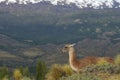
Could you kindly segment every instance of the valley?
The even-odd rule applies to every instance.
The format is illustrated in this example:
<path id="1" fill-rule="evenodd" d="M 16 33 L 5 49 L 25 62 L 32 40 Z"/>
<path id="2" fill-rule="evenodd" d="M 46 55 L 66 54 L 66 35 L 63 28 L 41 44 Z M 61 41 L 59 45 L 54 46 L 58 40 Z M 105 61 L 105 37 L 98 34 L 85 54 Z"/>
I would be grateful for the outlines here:
<path id="1" fill-rule="evenodd" d="M 79 58 L 82 58 L 86 56 L 109 56 L 113 57 L 118 54 L 120 54 L 120 23 L 120 9 L 118 8 L 93 9 L 86 8 L 84 9 L 80 9 L 74 6 L 71 7 L 67 6 L 56 5 L 56 6 L 49 3 L 43 2 L 42 3 L 30 4 L 27 5 L 23 4 L 11 4 L 7 5 L 3 3 L 0 3 L 0 60 L 1 66 L 3 65 L 7 65 L 11 67 L 15 67 L 21 65 L 26 66 L 35 66 L 37 60 L 41 60 L 45 61 L 48 66 L 55 63 L 68 63 L 68 58 L 67 54 L 62 54 L 61 50 L 64 45 L 68 43 L 76 43 L 76 50 L 78 54 L 77 54 Z M 61 61 L 61 58 L 65 58 L 63 59 Z"/>

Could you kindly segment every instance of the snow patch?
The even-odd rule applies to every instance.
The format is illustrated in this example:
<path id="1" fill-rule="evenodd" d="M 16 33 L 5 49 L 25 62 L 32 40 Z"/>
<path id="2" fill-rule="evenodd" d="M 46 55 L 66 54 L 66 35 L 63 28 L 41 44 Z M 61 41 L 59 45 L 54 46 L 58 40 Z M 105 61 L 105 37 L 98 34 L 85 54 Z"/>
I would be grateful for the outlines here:
<path id="1" fill-rule="evenodd" d="M 72 3 L 76 4 L 76 6 L 80 7 L 78 8 L 89 7 L 87 6 L 92 7 L 93 7 L 97 9 L 98 8 L 103 4 L 103 3 L 110 8 L 112 8 L 113 4 L 113 0 L 6 0 L 8 1 L 4 0 L 0 0 L 0 2 L 6 2 L 6 4 L 17 3 L 21 4 L 34 3 L 32 4 L 44 1 L 50 1 L 53 5 L 57 5 L 59 1 L 62 5 L 68 4 L 68 5 Z M 120 0 L 114 0 L 116 1 L 120 3 Z"/>

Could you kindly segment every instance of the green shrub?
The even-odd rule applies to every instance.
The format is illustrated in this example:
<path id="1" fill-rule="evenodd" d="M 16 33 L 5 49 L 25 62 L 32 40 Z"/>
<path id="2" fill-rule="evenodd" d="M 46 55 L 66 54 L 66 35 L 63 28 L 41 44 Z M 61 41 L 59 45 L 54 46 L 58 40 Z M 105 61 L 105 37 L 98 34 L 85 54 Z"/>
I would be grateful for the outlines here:
<path id="1" fill-rule="evenodd" d="M 14 79 L 17 80 L 21 80 L 22 78 L 23 77 L 21 72 L 20 69 L 14 69 L 13 74 Z"/>
<path id="2" fill-rule="evenodd" d="M 120 55 L 117 55 L 115 58 L 115 64 L 120 65 Z"/>
<path id="3" fill-rule="evenodd" d="M 19 67 L 19 69 L 21 73 L 24 77 L 30 77 L 30 75 L 29 68 L 27 67 L 21 67 L 23 66 Z"/>
<path id="4" fill-rule="evenodd" d="M 57 80 L 62 77 L 65 76 L 69 76 L 73 74 L 73 72 L 69 65 L 64 65 L 54 64 L 50 69 L 50 70 L 46 76 L 47 80 Z"/>
<path id="5" fill-rule="evenodd" d="M 7 67 L 2 67 L 4 68 L 0 68 L 0 80 L 1 80 L 6 77 L 6 79 L 9 75 L 9 72 Z"/>
<path id="6" fill-rule="evenodd" d="M 45 75 L 47 71 L 47 69 L 45 63 L 39 60 L 37 63 L 36 68 L 36 80 L 44 80 L 45 79 Z"/>
<path id="7" fill-rule="evenodd" d="M 117 75 L 112 75 L 105 80 L 120 80 L 120 74 L 115 74 Z"/>
<path id="8" fill-rule="evenodd" d="M 81 72 L 88 73 L 111 73 L 109 74 L 116 73 L 116 74 L 120 73 L 120 66 L 119 65 L 111 64 L 106 64 L 100 65 L 96 64 L 98 65 L 90 65 L 82 69 Z"/>
<path id="9" fill-rule="evenodd" d="M 32 80 L 28 77 L 24 77 L 20 80 Z"/>
<path id="10" fill-rule="evenodd" d="M 63 77 L 59 80 L 103 80 L 98 77 L 94 75 L 90 74 L 77 74 L 67 77 Z"/>
<path id="11" fill-rule="evenodd" d="M 9 80 L 8 76 L 6 76 L 1 80 Z"/>

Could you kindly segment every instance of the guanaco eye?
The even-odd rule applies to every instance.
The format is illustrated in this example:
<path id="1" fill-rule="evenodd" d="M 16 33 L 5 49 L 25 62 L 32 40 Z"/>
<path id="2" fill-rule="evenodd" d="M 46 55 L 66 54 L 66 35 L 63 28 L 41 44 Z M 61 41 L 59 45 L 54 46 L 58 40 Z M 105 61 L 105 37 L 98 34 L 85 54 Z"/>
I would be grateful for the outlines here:
<path id="1" fill-rule="evenodd" d="M 65 48 L 67 48 L 66 46 Z"/>

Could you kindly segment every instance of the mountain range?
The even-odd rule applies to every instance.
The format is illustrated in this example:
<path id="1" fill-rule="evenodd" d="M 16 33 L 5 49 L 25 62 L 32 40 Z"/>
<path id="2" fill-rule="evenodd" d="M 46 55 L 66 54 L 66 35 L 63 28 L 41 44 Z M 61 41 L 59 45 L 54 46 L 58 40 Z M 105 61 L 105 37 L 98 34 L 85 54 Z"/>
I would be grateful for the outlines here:
<path id="1" fill-rule="evenodd" d="M 13 3 L 22 4 L 33 4 L 42 2 L 46 2 L 54 5 L 63 5 L 61 6 L 66 5 L 73 6 L 73 5 L 78 7 L 79 8 L 86 8 L 86 7 L 98 9 L 101 8 L 102 9 L 106 7 L 111 8 L 115 7 L 113 8 L 119 8 L 120 6 L 120 0 L 0 0 L 1 3 L 4 3 L 8 5 L 9 4 L 15 4 Z"/>
<path id="2" fill-rule="evenodd" d="M 47 65 L 51 65 L 55 63 L 68 63 L 68 58 L 67 54 L 62 54 L 61 50 L 65 43 L 78 43 L 75 47 L 77 54 L 81 57 L 79 58 L 86 56 L 109 56 L 113 57 L 120 53 L 120 10 L 119 6 L 120 6 L 119 0 L 115 0 L 111 1 L 111 0 L 106 1 L 100 0 L 94 0 L 92 3 L 92 0 L 84 0 L 82 4 L 82 0 L 68 0 L 60 1 L 56 3 L 55 2 L 51 0 L 51 2 L 47 0 L 42 1 L 38 0 L 34 1 L 30 0 L 15 0 L 17 1 L 11 0 L 0 0 L 0 54 L 0 66 L 6 65 L 10 67 L 14 67 L 22 65 L 25 66 L 35 66 L 36 61 L 39 59 L 45 61 Z M 102 6 L 92 6 L 95 5 L 95 1 L 96 2 L 102 3 Z M 81 5 L 85 5 L 81 7 L 80 8 Z M 63 59 L 61 61 L 61 58 L 65 58 Z M 108 3 L 110 4 L 112 5 L 108 5 Z"/>

